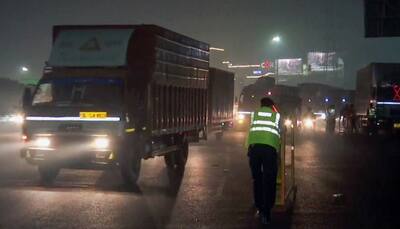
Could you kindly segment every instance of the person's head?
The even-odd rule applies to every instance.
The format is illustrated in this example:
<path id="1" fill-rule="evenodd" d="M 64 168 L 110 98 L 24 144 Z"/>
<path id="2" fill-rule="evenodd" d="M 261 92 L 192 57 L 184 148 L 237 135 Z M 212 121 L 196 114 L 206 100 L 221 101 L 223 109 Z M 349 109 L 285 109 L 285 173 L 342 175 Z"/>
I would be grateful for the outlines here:
<path id="1" fill-rule="evenodd" d="M 262 98 L 260 102 L 262 107 L 273 107 L 274 105 L 274 104 L 273 100 L 267 97 L 263 97 L 265 98 Z"/>

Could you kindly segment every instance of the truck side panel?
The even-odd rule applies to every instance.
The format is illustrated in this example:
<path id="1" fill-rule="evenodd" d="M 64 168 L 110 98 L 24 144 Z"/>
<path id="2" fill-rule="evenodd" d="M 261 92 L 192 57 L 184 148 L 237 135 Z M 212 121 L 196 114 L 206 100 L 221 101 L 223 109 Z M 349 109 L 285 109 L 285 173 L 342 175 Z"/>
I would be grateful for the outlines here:
<path id="1" fill-rule="evenodd" d="M 154 31 L 153 28 L 146 27 L 142 28 L 137 28 L 132 43 L 133 48 L 131 51 L 132 55 L 129 66 L 133 67 L 131 77 L 134 85 L 141 85 L 135 90 L 142 90 L 143 97 L 139 99 L 147 104 L 142 105 L 148 109 L 145 111 L 136 111 L 138 115 L 143 117 L 143 114 L 147 113 L 143 126 L 150 127 L 151 134 L 158 135 L 177 133 L 194 130 L 199 130 L 205 128 L 206 124 L 206 105 L 208 70 L 208 50 L 205 50 L 179 43 L 183 38 L 171 32 Z M 142 44 L 150 41 L 152 43 L 146 48 L 134 44 Z M 196 43 L 195 41 L 190 42 L 189 38 L 186 38 L 186 43 Z M 202 45 L 196 44 L 199 48 Z"/>
<path id="2" fill-rule="evenodd" d="M 221 125 L 219 124 L 233 121 L 234 89 L 234 74 L 226 71 L 214 68 L 210 68 L 209 90 L 208 99 L 209 106 L 208 110 L 209 124 L 211 127 Z"/>

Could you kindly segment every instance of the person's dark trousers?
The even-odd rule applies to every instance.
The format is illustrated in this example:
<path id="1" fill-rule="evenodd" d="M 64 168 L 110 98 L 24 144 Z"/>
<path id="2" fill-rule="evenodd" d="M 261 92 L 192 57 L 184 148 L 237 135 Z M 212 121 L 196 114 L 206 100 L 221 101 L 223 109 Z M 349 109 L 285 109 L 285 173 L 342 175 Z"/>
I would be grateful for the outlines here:
<path id="1" fill-rule="evenodd" d="M 253 181 L 254 201 L 256 206 L 261 213 L 269 217 L 271 210 L 275 203 L 276 191 L 277 168 L 278 166 L 277 158 L 277 154 L 276 149 L 268 145 L 262 144 L 255 144 L 250 146 L 249 145 L 248 153 L 250 165 Z"/>

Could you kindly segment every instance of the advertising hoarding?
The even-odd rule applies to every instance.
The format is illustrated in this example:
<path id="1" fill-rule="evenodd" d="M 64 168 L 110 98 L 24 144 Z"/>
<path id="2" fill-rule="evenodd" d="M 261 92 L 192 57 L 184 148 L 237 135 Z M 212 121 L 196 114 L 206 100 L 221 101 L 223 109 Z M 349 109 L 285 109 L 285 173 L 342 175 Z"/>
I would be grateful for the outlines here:
<path id="1" fill-rule="evenodd" d="M 337 70 L 338 60 L 336 53 L 337 52 L 309 52 L 308 55 L 308 65 L 310 65 L 311 69 L 309 70 L 314 71 L 332 71 Z"/>
<path id="2" fill-rule="evenodd" d="M 278 67 L 278 75 L 301 75 L 303 72 L 302 58 L 297 58 L 295 59 L 280 59 L 277 61 Z"/>

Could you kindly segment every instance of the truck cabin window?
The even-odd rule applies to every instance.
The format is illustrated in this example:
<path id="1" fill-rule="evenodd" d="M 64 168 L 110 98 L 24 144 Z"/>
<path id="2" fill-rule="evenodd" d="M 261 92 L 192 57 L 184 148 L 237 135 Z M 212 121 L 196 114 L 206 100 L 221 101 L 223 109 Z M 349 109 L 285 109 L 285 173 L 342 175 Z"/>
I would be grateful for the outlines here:
<path id="1" fill-rule="evenodd" d="M 104 107 L 120 106 L 122 101 L 123 81 L 118 79 L 90 78 L 89 79 L 83 78 L 77 78 L 73 79 L 51 79 L 40 82 L 34 95 L 32 105 L 35 106 L 56 106 L 60 107 L 65 106 L 74 106 L 95 107 L 99 106 Z"/>

